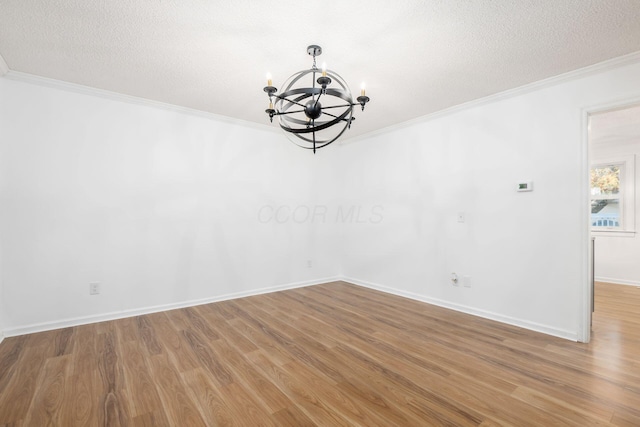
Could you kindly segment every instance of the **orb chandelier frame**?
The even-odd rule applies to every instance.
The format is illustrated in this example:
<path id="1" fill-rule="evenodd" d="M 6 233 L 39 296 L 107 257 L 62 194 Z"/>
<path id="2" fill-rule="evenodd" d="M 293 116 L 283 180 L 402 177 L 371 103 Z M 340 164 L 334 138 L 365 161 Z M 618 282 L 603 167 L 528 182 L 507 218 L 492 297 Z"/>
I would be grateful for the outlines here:
<path id="1" fill-rule="evenodd" d="M 313 64 L 311 69 L 300 71 L 294 74 L 285 82 L 283 91 L 279 94 L 277 88 L 272 85 L 271 76 L 267 77 L 267 86 L 263 88 L 269 99 L 269 107 L 265 111 L 268 115 L 271 122 L 277 115 L 280 127 L 294 144 L 306 149 L 312 149 L 314 153 L 320 148 L 327 146 L 339 138 L 351 125 L 354 120 L 353 113 L 354 106 L 360 105 L 363 111 L 366 104 L 370 99 L 365 93 L 364 84 L 355 103 L 348 85 L 336 72 L 326 69 L 326 64 L 319 70 L 316 64 L 316 57 L 322 55 L 322 48 L 317 45 L 309 45 L 306 52 L 313 57 Z M 302 81 L 311 76 L 311 84 L 307 86 Z"/>

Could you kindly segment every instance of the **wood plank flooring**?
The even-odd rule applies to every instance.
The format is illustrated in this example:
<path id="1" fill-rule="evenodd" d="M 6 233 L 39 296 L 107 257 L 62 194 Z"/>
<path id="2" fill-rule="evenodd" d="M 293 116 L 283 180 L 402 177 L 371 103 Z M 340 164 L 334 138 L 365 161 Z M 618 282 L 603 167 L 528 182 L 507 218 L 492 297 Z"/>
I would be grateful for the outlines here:
<path id="1" fill-rule="evenodd" d="M 640 288 L 597 283 L 592 343 L 579 344 L 336 281 L 327 284 L 119 320 L 9 338 L 0 344 L 0 426 L 383 426 L 480 425 L 543 426 L 640 426 Z"/>

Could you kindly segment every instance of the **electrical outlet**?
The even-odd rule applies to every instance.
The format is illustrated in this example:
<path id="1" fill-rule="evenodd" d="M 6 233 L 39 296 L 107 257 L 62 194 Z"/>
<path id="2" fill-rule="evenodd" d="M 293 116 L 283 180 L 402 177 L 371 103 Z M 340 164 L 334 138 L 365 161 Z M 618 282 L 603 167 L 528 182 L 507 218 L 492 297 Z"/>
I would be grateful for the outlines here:
<path id="1" fill-rule="evenodd" d="M 100 283 L 98 282 L 93 282 L 89 284 L 89 294 L 92 295 L 96 295 L 100 294 Z"/>
<path id="2" fill-rule="evenodd" d="M 312 260 L 307 260 L 307 268 L 312 268 L 313 266 Z"/>
<path id="3" fill-rule="evenodd" d="M 457 222 L 462 223 L 464 223 L 466 221 L 466 217 L 465 212 L 458 212 L 457 218 Z"/>
<path id="4" fill-rule="evenodd" d="M 453 286 L 459 286 L 459 280 L 458 276 L 454 271 L 451 275 L 451 281 Z"/>

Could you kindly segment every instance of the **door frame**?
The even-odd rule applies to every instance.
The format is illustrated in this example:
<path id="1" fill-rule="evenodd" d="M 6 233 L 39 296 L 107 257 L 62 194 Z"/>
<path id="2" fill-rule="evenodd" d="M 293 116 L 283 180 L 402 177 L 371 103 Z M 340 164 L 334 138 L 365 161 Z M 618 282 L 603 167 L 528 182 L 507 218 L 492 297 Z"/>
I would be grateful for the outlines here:
<path id="1" fill-rule="evenodd" d="M 581 109 L 581 137 L 580 156 L 581 162 L 580 172 L 582 212 L 580 220 L 581 232 L 581 273 L 580 278 L 581 288 L 580 307 L 579 311 L 580 315 L 578 337 L 579 342 L 588 343 L 591 338 L 591 325 L 592 317 L 593 289 L 591 285 L 593 272 L 593 260 L 591 256 L 591 247 L 590 206 L 590 157 L 589 134 L 589 116 L 593 114 L 640 105 L 640 95 L 586 107 Z"/>

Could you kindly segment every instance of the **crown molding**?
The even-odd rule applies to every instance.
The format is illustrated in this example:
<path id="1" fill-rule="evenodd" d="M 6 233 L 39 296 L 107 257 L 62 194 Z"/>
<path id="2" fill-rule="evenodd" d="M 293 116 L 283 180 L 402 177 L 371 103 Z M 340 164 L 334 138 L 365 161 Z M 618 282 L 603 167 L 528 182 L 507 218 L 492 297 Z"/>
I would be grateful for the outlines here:
<path id="1" fill-rule="evenodd" d="M 5 75 L 9 72 L 9 68 L 1 54 L 0 55 L 0 77 L 1 77 Z"/>
<path id="2" fill-rule="evenodd" d="M 554 76 L 501 92 L 444 109 L 391 126 L 371 132 L 345 139 L 342 144 L 354 142 L 367 139 L 394 131 L 454 114 L 463 111 L 484 105 L 511 98 L 564 83 L 574 81 L 586 77 L 625 66 L 632 65 L 640 63 L 640 50 L 632 53 L 611 59 L 561 74 Z"/>
<path id="3" fill-rule="evenodd" d="M 275 133 L 279 130 L 271 126 L 234 118 L 204 111 L 134 96 L 119 93 L 91 87 L 44 77 L 17 71 L 10 70 L 3 76 L 10 80 L 27 83 L 80 94 L 137 105 L 145 106 L 203 118 L 214 121 Z"/>
<path id="4" fill-rule="evenodd" d="M 356 136 L 343 138 L 339 145 L 349 144 L 443 117 L 473 108 L 514 97 L 535 91 L 625 66 L 640 63 L 640 51 L 635 52 L 531 83 L 441 110 L 388 127 Z M 185 107 L 100 89 L 10 70 L 0 54 L 0 76 L 13 80 L 49 87 L 61 90 L 99 97 L 117 101 L 157 108 L 226 123 L 275 133 L 279 133 L 279 128 Z"/>

